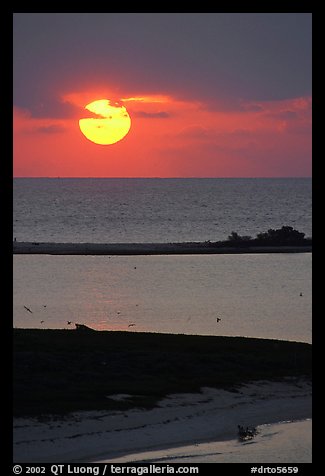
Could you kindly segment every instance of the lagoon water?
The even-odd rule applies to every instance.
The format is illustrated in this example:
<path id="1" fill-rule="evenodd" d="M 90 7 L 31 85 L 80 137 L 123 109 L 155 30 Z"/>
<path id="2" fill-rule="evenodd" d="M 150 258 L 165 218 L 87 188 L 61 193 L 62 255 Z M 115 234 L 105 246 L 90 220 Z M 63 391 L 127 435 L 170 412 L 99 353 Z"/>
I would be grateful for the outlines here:
<path id="1" fill-rule="evenodd" d="M 259 433 L 254 440 L 244 443 L 234 440 L 218 442 L 201 443 L 178 448 L 172 448 L 155 452 L 150 452 L 133 455 L 129 455 L 116 461 L 123 463 L 127 462 L 148 463 L 154 462 L 161 463 L 183 463 L 187 464 L 204 463 L 276 463 L 288 464 L 312 463 L 312 422 L 309 418 L 308 420 L 293 422 L 285 422 L 269 425 L 263 425 L 258 428 Z"/>
<path id="2" fill-rule="evenodd" d="M 282 422 L 274 424 L 262 425 L 258 428 L 258 435 L 252 440 L 244 443 L 236 440 L 220 441 L 215 441 L 159 450 L 127 455 L 114 459 L 99 460 L 100 463 L 127 463 L 148 464 L 153 463 L 166 464 L 171 463 L 175 464 L 216 463 L 259 463 L 270 464 L 279 463 L 292 465 L 312 462 L 312 419 L 293 422 Z"/>
<path id="3" fill-rule="evenodd" d="M 82 323 L 97 329 L 213 335 L 233 335 L 293 340 L 311 342 L 311 310 L 312 304 L 311 281 L 311 253 L 296 254 L 195 255 L 183 256 L 72 256 L 14 255 L 14 323 L 15 327 L 38 328 L 69 328 L 67 321 Z M 32 313 L 27 312 L 24 305 L 31 309 Z"/>

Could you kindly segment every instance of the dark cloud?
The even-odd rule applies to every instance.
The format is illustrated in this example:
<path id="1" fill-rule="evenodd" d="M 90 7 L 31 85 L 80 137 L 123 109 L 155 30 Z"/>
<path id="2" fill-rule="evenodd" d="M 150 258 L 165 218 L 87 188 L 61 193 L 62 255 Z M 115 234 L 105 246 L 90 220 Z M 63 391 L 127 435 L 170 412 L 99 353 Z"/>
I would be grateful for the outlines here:
<path id="1" fill-rule="evenodd" d="M 248 112 L 262 112 L 264 109 L 261 105 L 252 103 L 241 103 L 239 108 L 241 111 Z"/>
<path id="2" fill-rule="evenodd" d="M 244 129 L 236 129 L 232 131 L 227 131 L 219 132 L 218 130 L 211 128 L 207 128 L 200 125 L 192 125 L 182 129 L 177 135 L 179 137 L 183 137 L 195 139 L 213 140 L 220 139 L 224 139 L 243 138 L 249 137 L 253 134 L 250 130 Z"/>
<path id="3" fill-rule="evenodd" d="M 61 125 L 57 125 L 53 124 L 53 125 L 37 127 L 36 132 L 46 134 L 54 134 L 61 133 L 65 131 L 65 127 Z"/>
<path id="4" fill-rule="evenodd" d="M 67 103 L 63 103 L 62 100 L 51 96 L 46 89 L 46 85 L 42 84 L 39 89 L 30 89 L 28 97 L 14 101 L 14 104 L 28 112 L 32 118 L 43 118 L 60 119 L 74 117 L 76 116 L 76 108 L 74 105 Z"/>
<path id="5" fill-rule="evenodd" d="M 184 128 L 180 131 L 179 131 L 177 135 L 178 137 L 195 138 L 195 139 L 200 138 L 198 139 L 207 138 L 213 136 L 215 136 L 215 131 L 211 129 L 209 129 L 200 125 L 191 125 Z"/>
<path id="6" fill-rule="evenodd" d="M 136 111 L 131 114 L 137 117 L 146 118 L 169 118 L 170 116 L 170 114 L 169 113 L 164 111 L 156 112 L 155 112 Z"/>
<path id="7" fill-rule="evenodd" d="M 278 112 L 265 114 L 265 116 L 270 118 L 272 119 L 289 120 L 293 120 L 298 118 L 298 116 L 297 112 L 289 110 L 285 110 L 287 111 L 280 111 Z"/>
<path id="8" fill-rule="evenodd" d="M 14 103 L 19 107 L 27 109 L 36 117 L 66 117 L 73 112 L 67 105 L 60 103 L 60 93 L 92 88 L 103 85 L 119 87 L 122 96 L 142 93 L 149 94 L 160 93 L 187 99 L 193 97 L 208 103 L 215 98 L 222 98 L 224 107 L 234 102 L 234 98 L 252 102 L 287 99 L 311 94 L 311 14 L 306 13 L 92 13 L 14 13 Z"/>

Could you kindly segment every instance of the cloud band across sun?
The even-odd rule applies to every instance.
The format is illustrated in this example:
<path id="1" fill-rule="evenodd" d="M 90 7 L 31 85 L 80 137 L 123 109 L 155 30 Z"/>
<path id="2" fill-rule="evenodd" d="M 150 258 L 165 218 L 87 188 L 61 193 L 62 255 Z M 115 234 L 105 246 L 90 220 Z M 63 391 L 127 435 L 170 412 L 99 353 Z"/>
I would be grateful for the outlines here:
<path id="1" fill-rule="evenodd" d="M 79 119 L 79 126 L 81 131 L 86 138 L 96 144 L 103 145 L 111 145 L 123 139 L 129 132 L 131 125 L 131 119 L 125 107 L 116 102 L 113 103 L 109 100 L 105 99 L 102 99 L 91 102 L 84 107 L 86 109 L 96 116 Z"/>

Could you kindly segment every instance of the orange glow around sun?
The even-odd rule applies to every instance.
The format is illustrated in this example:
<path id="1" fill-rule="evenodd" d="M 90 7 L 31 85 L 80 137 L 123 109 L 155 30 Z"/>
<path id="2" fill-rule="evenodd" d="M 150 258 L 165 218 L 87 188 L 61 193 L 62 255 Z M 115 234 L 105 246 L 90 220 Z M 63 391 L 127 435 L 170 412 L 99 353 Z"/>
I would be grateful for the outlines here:
<path id="1" fill-rule="evenodd" d="M 131 120 L 126 108 L 118 103 L 113 103 L 106 99 L 102 99 L 91 102 L 84 108 L 93 113 L 99 117 L 84 118 L 79 120 L 79 126 L 81 131 L 85 137 L 96 144 L 105 145 L 113 144 L 124 138 L 129 132 L 131 125 Z"/>
<path id="2" fill-rule="evenodd" d="M 311 172 L 310 162 L 311 152 L 311 96 L 276 101 L 242 102 L 238 108 L 224 108 L 202 102 L 197 98 L 182 98 L 161 93 L 149 94 L 144 91 L 119 91 L 112 88 L 97 87 L 81 91 L 63 92 L 59 97 L 66 111 L 61 117 L 33 116 L 30 111 L 14 107 L 14 176 L 83 177 L 201 177 L 308 176 Z M 95 144 L 106 145 L 116 143 L 115 147 L 94 147 Z"/>

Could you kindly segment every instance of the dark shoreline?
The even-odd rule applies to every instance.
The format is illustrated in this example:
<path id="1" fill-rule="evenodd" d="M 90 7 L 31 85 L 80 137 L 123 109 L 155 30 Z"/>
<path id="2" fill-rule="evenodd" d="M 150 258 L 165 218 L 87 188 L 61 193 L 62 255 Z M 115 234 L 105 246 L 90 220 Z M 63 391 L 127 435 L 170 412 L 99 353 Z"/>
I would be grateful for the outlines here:
<path id="1" fill-rule="evenodd" d="M 190 393 L 200 391 L 201 387 L 223 388 L 235 392 L 240 385 L 260 380 L 277 381 L 302 378 L 311 381 L 311 344 L 297 342 L 254 338 L 130 332 L 60 330 L 14 329 L 14 412 L 15 416 L 30 415 L 62 414 L 79 410 L 124 410 L 137 407 L 153 408 L 161 398 L 172 393 Z M 108 397 L 115 394 L 128 394 L 132 397 L 126 401 L 118 402 Z"/>
<path id="2" fill-rule="evenodd" d="M 227 245 L 218 243 L 204 242 L 163 243 L 63 243 L 24 242 L 13 242 L 13 254 L 39 254 L 62 255 L 149 255 L 214 254 L 273 253 L 307 253 L 312 252 L 312 245 L 291 245 L 251 246 Z"/>

